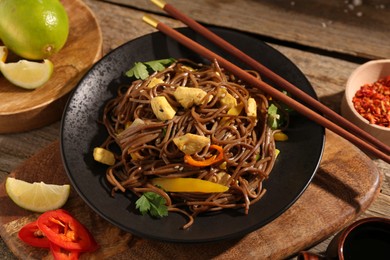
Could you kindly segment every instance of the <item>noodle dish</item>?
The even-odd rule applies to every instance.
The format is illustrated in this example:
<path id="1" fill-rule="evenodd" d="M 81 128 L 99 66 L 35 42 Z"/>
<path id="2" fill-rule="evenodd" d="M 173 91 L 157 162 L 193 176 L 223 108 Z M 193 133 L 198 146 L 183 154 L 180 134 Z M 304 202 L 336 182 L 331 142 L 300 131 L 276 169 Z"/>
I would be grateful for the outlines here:
<path id="1" fill-rule="evenodd" d="M 256 88 L 252 87 L 216 62 L 206 60 L 158 31 L 130 41 L 111 51 L 87 71 L 69 97 L 61 122 L 61 154 L 65 170 L 74 190 L 88 207 L 110 224 L 139 237 L 175 243 L 204 243 L 241 237 L 266 225 L 277 218 L 292 206 L 308 187 L 318 168 L 323 152 L 325 132 L 324 128 L 301 115 Z M 272 47 L 253 36 L 223 28 L 209 28 L 214 32 L 313 97 L 317 95 L 304 75 L 288 58 Z M 235 58 L 224 52 L 188 28 L 178 28 L 180 32 L 242 68 L 252 75 L 277 88 L 272 81 L 247 67 Z"/>

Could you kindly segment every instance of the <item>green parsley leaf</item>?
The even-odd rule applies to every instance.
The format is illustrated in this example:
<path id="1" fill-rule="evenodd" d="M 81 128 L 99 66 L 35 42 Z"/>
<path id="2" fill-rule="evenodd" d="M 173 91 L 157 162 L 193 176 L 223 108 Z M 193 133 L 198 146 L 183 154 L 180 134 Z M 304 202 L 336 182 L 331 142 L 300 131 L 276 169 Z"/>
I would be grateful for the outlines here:
<path id="1" fill-rule="evenodd" d="M 146 196 L 142 195 L 136 202 L 136 209 L 138 209 L 141 213 L 143 215 L 147 214 L 150 209 L 150 203 Z"/>
<path id="2" fill-rule="evenodd" d="M 135 77 L 135 78 L 144 80 L 150 75 L 150 71 L 154 71 L 154 72 L 163 70 L 164 69 L 175 61 L 175 59 L 171 58 L 167 59 L 155 60 L 152 61 L 144 62 L 135 62 L 133 67 L 125 73 L 126 76 L 131 77 Z"/>
<path id="3" fill-rule="evenodd" d="M 160 218 L 168 215 L 168 208 L 166 205 L 166 200 L 160 195 L 154 192 L 145 192 L 136 202 L 136 208 L 140 211 L 142 215 L 149 213 L 152 217 L 156 217 Z"/>
<path id="4" fill-rule="evenodd" d="M 144 64 L 148 66 L 154 71 L 160 71 L 164 70 L 166 66 L 168 66 L 174 62 L 176 60 L 172 58 L 168 58 L 170 59 L 153 60 L 155 61 L 144 62 Z"/>
<path id="5" fill-rule="evenodd" d="M 129 77 L 133 77 L 134 76 L 135 78 L 144 80 L 145 79 L 149 76 L 149 73 L 147 69 L 147 68 L 148 67 L 141 62 L 135 62 L 133 67 L 128 71 L 124 74 Z"/>

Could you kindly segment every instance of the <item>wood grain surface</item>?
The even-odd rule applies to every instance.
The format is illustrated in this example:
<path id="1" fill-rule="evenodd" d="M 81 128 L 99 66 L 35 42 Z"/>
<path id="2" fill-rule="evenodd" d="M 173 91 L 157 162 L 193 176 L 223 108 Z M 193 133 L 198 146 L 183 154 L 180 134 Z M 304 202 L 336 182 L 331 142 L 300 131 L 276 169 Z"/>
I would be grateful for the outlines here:
<path id="1" fill-rule="evenodd" d="M 387 58 L 390 50 L 386 45 L 378 47 L 389 36 L 390 20 L 383 19 L 389 16 L 390 6 L 387 0 L 368 0 L 351 10 L 353 0 L 343 1 L 331 0 L 295 1 L 211 0 L 189 1 L 168 0 L 186 13 L 207 24 L 220 26 L 246 32 L 254 32 L 255 36 L 271 45 L 282 53 L 299 67 L 313 86 L 321 102 L 338 112 L 348 76 L 359 65 L 370 57 Z M 113 4 L 106 1 L 83 0 L 91 9 L 95 15 L 103 35 L 103 53 L 105 54 L 123 43 L 156 30 L 142 23 L 142 16 L 147 12 L 173 27 L 180 27 L 184 25 L 166 16 L 147 0 L 129 0 L 133 7 Z M 59 138 L 61 123 L 57 121 L 46 126 L 26 132 L 11 134 L 0 134 L 0 183 L 20 165 L 33 156 L 41 149 Z M 375 176 L 378 171 L 383 177 L 379 194 L 370 206 L 359 215 L 357 219 L 375 216 L 390 217 L 390 165 L 373 157 L 369 158 L 374 165 L 372 172 Z M 174 254 L 173 250 L 191 250 L 187 247 L 173 248 L 168 245 L 157 243 L 152 245 L 147 241 L 125 236 L 113 227 L 106 232 L 115 238 L 120 248 L 128 249 L 122 244 L 128 244 L 133 251 L 135 245 L 141 246 L 134 253 L 133 258 L 145 256 L 140 250 L 152 247 L 161 250 L 162 258 L 169 258 Z M 337 176 L 332 180 L 344 181 L 344 172 L 352 167 L 359 176 L 360 171 L 356 166 L 347 164 L 341 166 L 341 172 L 333 172 L 333 160 L 328 160 L 324 168 L 324 161 L 320 168 L 330 173 L 323 175 L 320 170 L 315 180 L 299 201 L 287 213 L 299 204 L 301 200 L 310 195 L 313 188 L 322 190 L 325 195 L 329 195 L 329 188 L 320 188 L 317 180 L 318 176 Z M 313 239 L 313 244 L 305 249 L 318 253 L 324 253 L 333 235 L 320 234 L 325 239 L 317 244 L 318 239 Z M 219 253 L 216 248 L 209 254 L 221 258 L 244 257 L 235 255 L 233 246 L 225 247 L 229 252 L 223 252 L 223 247 L 219 245 Z M 18 259 L 9 249 L 9 239 L 6 244 L 1 238 L 0 243 L 0 258 L 10 260 Z M 298 4 L 301 10 L 303 5 L 327 6 L 326 11 L 321 8 L 309 8 L 310 12 L 293 11 Z M 295 247 L 302 233 L 296 235 L 290 234 L 291 240 L 286 242 Z M 347 143 L 339 153 L 354 153 L 355 147 Z M 247 8 L 252 4 L 259 6 L 272 7 L 272 12 L 268 13 L 267 9 Z M 116 259 L 127 259 L 126 252 L 119 250 Z M 353 35 L 339 30 L 341 24 L 347 31 L 358 32 Z M 367 10 L 362 18 L 356 15 L 361 9 Z M 320 214 L 314 216 L 323 223 L 326 219 Z M 348 8 L 348 15 L 340 12 L 340 8 Z M 241 4 L 246 8 L 244 13 L 240 10 L 236 13 Z M 245 21 L 247 16 L 250 21 L 256 20 L 255 25 Z M 265 241 L 267 247 L 272 247 L 272 241 Z M 252 256 L 247 258 L 261 258 L 266 252 L 257 256 Z M 97 217 L 94 213 L 88 212 L 88 217 Z M 285 10 L 291 8 L 289 15 L 285 16 Z M 338 141 L 345 143 L 339 137 L 334 138 Z M 112 252 L 119 249 L 116 247 L 111 247 Z M 303 29 L 299 28 L 298 24 L 304 24 Z M 345 161 L 335 160 L 336 164 Z M 333 213 L 327 212 L 326 218 Z M 334 230 L 339 231 L 339 227 L 335 226 Z M 374 50 L 373 54 L 365 50 Z M 354 221 L 345 218 L 345 222 Z M 345 187 L 340 183 L 337 187 Z M 201 251 L 203 247 L 195 247 Z M 286 18 L 292 17 L 291 22 Z M 305 212 L 310 213 L 309 207 Z M 266 20 L 272 14 L 271 18 Z"/>
<path id="2" fill-rule="evenodd" d="M 333 0 L 329 1 L 317 0 L 312 1 L 302 0 L 287 1 L 283 0 L 262 1 L 244 0 L 226 0 L 222 1 L 208 0 L 191 1 L 189 5 L 187 1 L 177 0 L 167 0 L 167 2 L 199 22 L 231 28 L 235 28 L 247 32 L 265 36 L 270 40 L 283 41 L 293 43 L 295 47 L 307 49 L 312 48 L 324 51 L 341 53 L 352 56 L 372 59 L 390 57 L 390 49 L 386 43 L 390 41 L 389 26 L 390 7 L 387 1 L 376 0 L 354 1 L 341 1 Z M 141 0 L 108 0 L 108 1 L 127 5 L 142 10 L 163 14 L 165 13 L 149 1 Z"/>
<path id="3" fill-rule="evenodd" d="M 246 259 L 254 257 L 261 259 L 276 259 L 288 257 L 322 240 L 352 221 L 360 214 L 367 209 L 379 192 L 381 181 L 381 174 L 369 158 L 350 144 L 334 134 L 327 132 L 325 150 L 321 165 L 313 181 L 298 201 L 289 209 L 278 218 L 266 226 L 243 237 L 232 240 L 213 243 L 195 244 L 183 244 L 167 243 L 143 239 L 121 231 L 94 213 L 73 190 L 69 199 L 64 208 L 68 210 L 85 225 L 89 228 L 101 246 L 97 252 L 86 255 L 85 257 L 107 258 L 136 259 L 235 259 L 239 257 Z M 0 234 L 13 253 L 19 258 L 40 259 L 48 254 L 47 250 L 34 248 L 26 245 L 17 238 L 17 233 L 23 225 L 36 219 L 38 214 L 21 209 L 17 206 L 7 197 L 3 182 L 0 188 Z M 58 142 L 54 142 L 45 148 L 12 172 L 11 176 L 31 182 L 42 181 L 49 183 L 61 184 L 69 183 L 61 160 Z M 349 152 L 345 153 L 346 148 Z"/>
<path id="4" fill-rule="evenodd" d="M 64 107 L 70 92 L 75 86 L 84 73 L 102 56 L 102 36 L 100 28 L 94 15 L 88 6 L 80 0 L 63 0 L 62 2 L 68 14 L 70 27 L 67 41 L 63 49 L 49 58 L 53 62 L 54 66 L 53 74 L 49 81 L 41 87 L 34 90 L 27 90 L 14 86 L 3 77 L 0 77 L 0 133 L 10 133 L 30 130 L 50 124 L 60 119 Z"/>

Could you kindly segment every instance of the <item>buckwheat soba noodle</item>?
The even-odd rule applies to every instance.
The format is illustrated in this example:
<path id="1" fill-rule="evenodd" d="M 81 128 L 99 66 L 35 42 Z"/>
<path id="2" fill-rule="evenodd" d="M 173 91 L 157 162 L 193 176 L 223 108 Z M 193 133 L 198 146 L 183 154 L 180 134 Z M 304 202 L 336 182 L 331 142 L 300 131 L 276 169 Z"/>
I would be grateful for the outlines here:
<path id="1" fill-rule="evenodd" d="M 104 109 L 103 122 L 109 134 L 107 139 L 101 147 L 115 153 L 115 163 L 107 168 L 106 174 L 108 182 L 113 186 L 112 193 L 130 191 L 139 196 L 147 192 L 157 193 L 165 199 L 169 212 L 179 212 L 187 216 L 188 220 L 183 229 L 192 225 L 196 216 L 202 213 L 219 211 L 225 209 L 242 209 L 247 214 L 251 205 L 260 200 L 265 192 L 262 183 L 269 175 L 275 162 L 276 152 L 273 130 L 267 125 L 267 112 L 269 99 L 260 90 L 253 88 L 222 68 L 215 61 L 210 65 L 198 64 L 188 60 L 181 59 L 175 61 L 163 70 L 152 74 L 144 80 L 135 80 L 129 85 L 121 87 L 115 97 L 107 103 Z M 172 191 L 154 180 L 173 179 L 173 186 L 178 185 L 183 178 L 189 178 L 182 190 Z M 197 190 L 196 185 L 192 185 L 193 179 L 205 180 L 204 187 L 217 184 L 218 188 L 225 187 L 224 191 L 218 190 Z M 259 77 L 256 72 L 250 71 L 254 76 Z"/>

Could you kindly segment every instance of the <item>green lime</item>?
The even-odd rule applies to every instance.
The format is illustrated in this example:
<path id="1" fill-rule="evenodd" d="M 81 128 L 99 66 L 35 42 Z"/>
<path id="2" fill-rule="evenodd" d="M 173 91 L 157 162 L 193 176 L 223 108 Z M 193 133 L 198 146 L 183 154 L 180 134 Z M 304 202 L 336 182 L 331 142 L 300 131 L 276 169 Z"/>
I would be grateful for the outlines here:
<path id="1" fill-rule="evenodd" d="M 69 29 L 69 20 L 65 8 L 59 0 L 0 0 L 0 38 L 7 47 L 16 54 L 26 59 L 37 60 L 44 59 L 59 51 L 65 44 L 68 37 Z"/>

